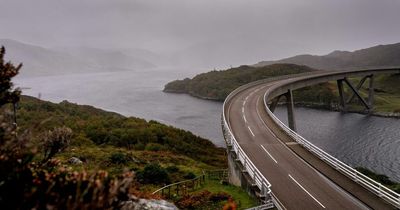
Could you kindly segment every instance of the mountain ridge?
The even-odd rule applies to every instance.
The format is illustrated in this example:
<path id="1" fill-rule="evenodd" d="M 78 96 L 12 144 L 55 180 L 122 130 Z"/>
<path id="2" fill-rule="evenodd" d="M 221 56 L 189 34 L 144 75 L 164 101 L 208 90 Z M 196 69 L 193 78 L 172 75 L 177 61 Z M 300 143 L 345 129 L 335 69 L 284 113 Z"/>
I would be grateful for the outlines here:
<path id="1" fill-rule="evenodd" d="M 7 60 L 12 60 L 18 63 L 22 61 L 25 71 L 21 72 L 20 76 L 41 76 L 65 74 L 86 73 L 113 71 L 121 71 L 145 69 L 153 68 L 157 66 L 148 61 L 128 55 L 126 53 L 116 50 L 90 48 L 90 50 L 77 49 L 73 50 L 59 49 L 51 49 L 10 39 L 0 39 L 0 46 L 5 46 L 7 51 Z"/>
<path id="2" fill-rule="evenodd" d="M 323 70 L 343 70 L 359 68 L 365 68 L 388 67 L 400 66 L 400 43 L 393 43 L 395 44 L 377 45 L 372 47 L 351 51 L 346 51 L 336 50 L 328 54 L 324 55 L 317 55 L 303 54 L 278 60 L 272 61 L 262 61 L 255 64 L 254 66 L 259 67 L 279 63 L 290 63 L 300 65 L 306 65 L 315 68 Z"/>

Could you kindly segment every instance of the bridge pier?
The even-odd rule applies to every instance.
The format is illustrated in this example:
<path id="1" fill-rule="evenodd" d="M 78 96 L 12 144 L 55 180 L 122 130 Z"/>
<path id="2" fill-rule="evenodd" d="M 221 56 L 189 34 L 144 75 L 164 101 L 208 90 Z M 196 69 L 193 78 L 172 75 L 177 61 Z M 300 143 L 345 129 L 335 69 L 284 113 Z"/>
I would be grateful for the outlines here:
<path id="1" fill-rule="evenodd" d="M 370 77 L 369 75 L 369 88 L 368 103 L 370 106 L 371 111 L 373 109 L 374 101 L 374 78 L 372 74 Z"/>
<path id="2" fill-rule="evenodd" d="M 288 120 L 289 128 L 293 130 L 294 131 L 296 131 L 296 127 L 294 111 L 294 105 L 293 94 L 291 89 L 288 89 L 287 93 L 285 93 L 285 94 L 287 101 L 287 108 Z"/>
<path id="3" fill-rule="evenodd" d="M 347 111 L 347 104 L 351 103 L 351 102 L 356 96 L 359 100 L 364 106 L 369 113 L 373 108 L 374 90 L 373 74 L 372 74 L 362 78 L 356 87 L 353 86 L 349 80 L 345 77 L 342 79 L 337 80 L 337 84 L 339 92 L 339 102 L 340 110 L 343 112 Z M 366 80 L 367 79 L 369 79 L 369 86 L 368 97 L 367 101 L 363 98 L 359 92 Z M 343 82 L 347 84 L 348 87 L 352 90 L 352 94 L 350 98 L 346 101 L 345 98 L 343 86 Z"/>
<path id="4" fill-rule="evenodd" d="M 343 80 L 337 80 L 337 84 L 339 92 L 339 107 L 340 111 L 345 112 L 346 110 L 346 103 L 344 93 L 343 84 Z"/>

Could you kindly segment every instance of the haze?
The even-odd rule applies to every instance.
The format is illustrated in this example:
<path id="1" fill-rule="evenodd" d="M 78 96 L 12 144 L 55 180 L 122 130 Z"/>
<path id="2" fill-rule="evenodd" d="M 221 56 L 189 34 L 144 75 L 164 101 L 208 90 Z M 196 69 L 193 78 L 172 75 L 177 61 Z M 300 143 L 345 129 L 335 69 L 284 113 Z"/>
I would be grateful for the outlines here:
<path id="1" fill-rule="evenodd" d="M 109 49 L 145 49 L 167 58 L 172 64 L 212 68 L 216 67 L 221 68 L 243 64 L 251 64 L 264 60 L 277 59 L 303 53 L 316 54 L 325 54 L 337 49 L 344 50 L 353 50 L 381 44 L 395 43 L 400 41 L 400 1 L 396 0 L 289 0 L 201 0 L 195 1 L 179 0 L 58 0 L 0 0 L 0 38 L 8 38 L 32 44 L 50 48 L 91 47 Z"/>

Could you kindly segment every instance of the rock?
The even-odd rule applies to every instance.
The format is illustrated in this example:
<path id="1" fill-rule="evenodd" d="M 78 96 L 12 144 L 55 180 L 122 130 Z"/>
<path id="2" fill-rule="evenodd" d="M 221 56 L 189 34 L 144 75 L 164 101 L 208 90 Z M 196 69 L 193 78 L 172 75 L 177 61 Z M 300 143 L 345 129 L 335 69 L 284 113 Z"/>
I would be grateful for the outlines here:
<path id="1" fill-rule="evenodd" d="M 79 158 L 73 157 L 69 159 L 68 162 L 68 163 L 76 165 L 84 164 L 83 163 Z"/>
<path id="2" fill-rule="evenodd" d="M 131 199 L 133 200 L 126 201 L 121 204 L 121 210 L 178 210 L 178 209 L 174 204 L 164 200 L 146 199 Z"/>

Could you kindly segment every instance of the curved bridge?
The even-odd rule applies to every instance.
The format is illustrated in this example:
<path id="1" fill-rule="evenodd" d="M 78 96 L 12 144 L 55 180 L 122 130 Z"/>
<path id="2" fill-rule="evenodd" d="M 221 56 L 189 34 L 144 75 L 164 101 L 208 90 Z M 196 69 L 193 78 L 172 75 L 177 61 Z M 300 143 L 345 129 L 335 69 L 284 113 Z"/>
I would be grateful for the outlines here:
<path id="1" fill-rule="evenodd" d="M 373 106 L 373 76 L 377 74 L 390 73 L 400 73 L 400 67 L 391 69 L 381 69 L 346 71 L 317 72 L 286 76 L 257 81 L 240 87 L 231 93 L 224 102 L 222 118 L 222 126 L 229 153 L 228 156 L 231 173 L 230 182 L 241 185 L 265 202 L 273 202 L 278 209 L 389 209 L 400 208 L 400 195 L 360 173 L 323 151 L 296 133 L 294 116 L 292 90 L 329 81 L 337 81 L 340 95 L 341 109 L 346 110 L 346 103 L 343 92 L 343 84 L 347 84 L 354 93 L 350 100 L 354 97 L 358 97 L 368 112 Z M 281 96 L 286 96 L 287 102 L 289 127 L 282 123 L 272 112 Z M 361 86 L 369 78 L 370 89 L 368 100 L 364 99 L 358 92 Z M 364 77 L 356 88 L 348 81 L 346 77 L 359 77 Z"/>

